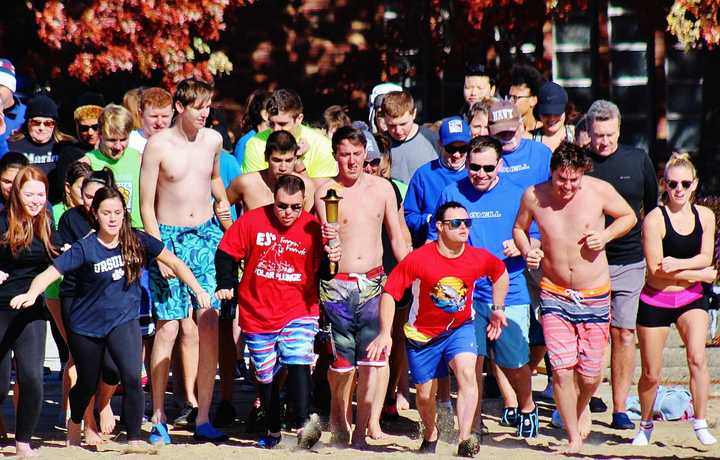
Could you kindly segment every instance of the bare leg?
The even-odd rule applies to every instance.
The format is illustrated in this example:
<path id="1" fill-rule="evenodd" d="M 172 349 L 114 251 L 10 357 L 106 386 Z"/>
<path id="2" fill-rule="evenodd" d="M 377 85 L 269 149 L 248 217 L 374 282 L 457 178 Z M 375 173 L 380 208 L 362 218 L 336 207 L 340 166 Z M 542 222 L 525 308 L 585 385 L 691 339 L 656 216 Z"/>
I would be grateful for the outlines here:
<path id="1" fill-rule="evenodd" d="M 495 360 L 491 360 L 491 365 L 500 391 L 503 398 L 504 407 L 510 408 L 514 408 L 518 406 L 518 397 L 508 377 L 502 368 L 496 364 Z"/>
<path id="2" fill-rule="evenodd" d="M 92 446 L 102 444 L 104 441 L 100 435 L 94 414 L 96 397 L 94 394 L 89 402 L 87 407 L 83 416 L 84 425 L 83 428 L 85 443 Z"/>
<path id="3" fill-rule="evenodd" d="M 373 372 L 375 381 L 372 386 L 375 386 L 376 393 L 368 396 L 371 400 L 370 414 L 367 427 L 367 435 L 373 439 L 381 439 L 385 437 L 380 425 L 380 419 L 385 398 L 388 386 L 388 381 L 390 370 L 388 365 L 380 367 L 371 366 L 377 370 L 377 372 Z M 358 392 L 358 403 L 360 400 L 360 389 Z M 363 373 L 360 371 L 360 378 L 362 379 Z M 364 367 L 369 367 L 364 365 L 360 370 Z"/>
<path id="4" fill-rule="evenodd" d="M 664 347 L 669 331 L 669 327 L 648 327 L 638 326 L 638 333 L 642 369 L 638 384 L 638 391 L 641 409 L 641 420 L 652 420 L 652 415 L 654 403 L 661 373 Z"/>
<path id="5" fill-rule="evenodd" d="M 530 359 L 528 365 L 532 374 L 536 373 L 539 365 L 543 361 L 546 350 L 545 346 L 539 345 L 541 346 L 534 346 L 530 347 Z M 549 368 L 547 371 L 548 375 L 550 375 Z"/>
<path id="6" fill-rule="evenodd" d="M 198 407 L 199 405 L 195 392 L 196 384 L 198 384 L 199 363 L 198 359 L 200 351 L 199 348 L 199 316 L 200 312 L 198 309 L 198 324 L 191 318 L 186 318 L 180 321 L 180 354 L 182 367 L 184 394 L 186 402 L 193 407 Z M 208 359 L 212 359 L 212 356 L 207 356 L 203 355 L 203 360 Z M 214 345 L 215 354 L 217 352 L 217 341 Z M 215 325 L 215 337 L 217 337 L 217 325 Z M 217 362 L 217 356 L 214 361 Z"/>
<path id="7" fill-rule="evenodd" d="M 66 445 L 67 447 L 76 446 L 81 446 L 81 424 L 76 424 L 69 418 L 67 424 Z"/>
<path id="8" fill-rule="evenodd" d="M 209 411 L 211 406 L 215 379 L 218 363 L 218 311 L 213 309 L 201 309 L 197 311 L 197 318 L 198 322 L 197 327 L 199 338 L 199 354 L 204 358 L 197 363 L 198 407 L 198 412 L 196 426 L 209 422 Z"/>
<path id="9" fill-rule="evenodd" d="M 511 384 L 516 396 L 516 403 L 521 411 L 527 413 L 533 410 L 535 406 L 532 398 L 531 379 L 531 372 L 528 364 L 516 369 L 503 368 L 503 370 L 508 379 L 509 384 Z"/>
<path id="10" fill-rule="evenodd" d="M 339 372 L 331 368 L 328 371 L 328 380 L 331 392 L 331 411 L 329 429 L 332 433 L 339 432 L 350 433 L 352 421 L 348 417 L 348 408 L 351 404 L 351 394 L 354 383 L 355 373 L 354 369 L 347 372 Z"/>
<path id="11" fill-rule="evenodd" d="M 690 377 L 689 386 L 693 401 L 694 414 L 696 419 L 705 419 L 709 394 L 710 377 L 708 372 L 705 348 L 705 340 L 708 328 L 708 312 L 698 309 L 692 309 L 681 315 L 677 322 L 678 331 L 686 347 L 686 352 Z"/>
<path id="12" fill-rule="evenodd" d="M 574 369 L 553 369 L 553 380 L 555 400 L 566 430 L 568 434 L 569 443 L 566 453 L 578 452 L 582 448 L 583 436 L 588 429 L 589 414 L 587 407 L 589 401 L 599 382 L 599 377 L 591 378 L 577 374 Z M 582 426 L 580 424 L 582 415 Z"/>
<path id="13" fill-rule="evenodd" d="M 451 393 L 450 376 L 437 379 L 437 401 L 442 402 L 451 401 Z"/>
<path id="14" fill-rule="evenodd" d="M 408 400 L 403 393 L 403 383 L 405 387 L 404 390 L 407 391 L 407 357 L 405 343 L 405 338 L 403 329 L 407 319 L 409 308 L 396 310 L 393 323 L 392 334 L 393 342 L 389 362 L 389 381 L 385 401 L 386 405 L 394 402 L 398 410 L 405 410 L 409 408 Z"/>
<path id="15" fill-rule="evenodd" d="M 113 412 L 110 403 L 116 387 L 115 385 L 108 385 L 101 380 L 96 395 L 96 405 L 99 409 L 100 421 L 100 429 L 102 433 L 109 434 L 113 432 L 116 424 Z"/>
<path id="16" fill-rule="evenodd" d="M 416 404 L 418 412 L 420 416 L 423 428 L 423 439 L 431 442 L 438 439 L 438 433 L 436 425 L 436 410 L 435 403 L 437 392 L 437 378 L 424 383 L 416 385 Z"/>
<path id="17" fill-rule="evenodd" d="M 483 375 L 483 369 L 484 357 L 480 354 L 476 359 L 475 372 L 477 384 L 478 392 L 478 396 L 474 419 L 473 426 L 473 430 L 478 433 L 482 433 L 482 409 L 483 387 L 484 376 Z"/>
<path id="18" fill-rule="evenodd" d="M 377 429 L 382 436 L 379 425 L 379 415 L 386 390 L 388 370 L 387 365 L 381 367 L 377 366 L 359 366 L 358 371 L 359 377 L 356 397 L 357 399 L 357 406 L 356 423 L 352 438 L 352 446 L 361 448 L 367 445 L 365 438 L 367 432 L 376 427 L 370 426 L 371 421 L 377 423 Z M 377 412 L 378 421 L 372 420 L 373 412 Z"/>
<path id="19" fill-rule="evenodd" d="M 153 348 L 151 355 L 151 372 L 152 388 L 153 410 L 152 423 L 166 423 L 165 406 L 165 393 L 167 386 L 171 355 L 173 348 L 179 329 L 179 321 L 175 320 L 166 321 L 162 320 L 157 322 L 157 328 Z"/>
<path id="20" fill-rule="evenodd" d="M 613 403 L 613 412 L 625 412 L 626 408 L 626 402 L 632 382 L 633 373 L 635 365 L 634 359 L 635 355 L 635 331 L 631 329 L 623 329 L 611 326 L 610 330 L 611 340 L 611 376 Z"/>
<path id="21" fill-rule="evenodd" d="M 460 441 L 470 438 L 472 429 L 473 419 L 475 414 L 478 401 L 478 392 L 475 372 L 477 356 L 473 353 L 459 353 L 449 363 L 452 370 L 455 375 L 458 385 L 457 411 L 459 432 L 458 436 Z"/>

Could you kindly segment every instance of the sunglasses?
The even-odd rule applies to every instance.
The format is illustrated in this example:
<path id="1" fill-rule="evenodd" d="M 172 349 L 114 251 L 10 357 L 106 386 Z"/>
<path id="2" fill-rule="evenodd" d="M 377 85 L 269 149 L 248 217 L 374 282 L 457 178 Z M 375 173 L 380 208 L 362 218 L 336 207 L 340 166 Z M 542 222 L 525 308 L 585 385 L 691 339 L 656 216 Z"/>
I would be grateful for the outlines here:
<path id="1" fill-rule="evenodd" d="M 466 228 L 470 228 L 472 225 L 472 219 L 468 218 L 466 219 L 454 219 L 442 220 L 441 222 L 448 225 L 451 229 L 456 229 L 460 228 L 460 226 L 464 224 Z"/>
<path id="2" fill-rule="evenodd" d="M 366 167 L 369 165 L 373 167 L 378 167 L 380 164 L 381 159 L 380 158 L 376 158 L 368 161 L 364 161 L 364 167 Z"/>
<path id="3" fill-rule="evenodd" d="M 675 190 L 678 186 L 679 185 L 681 185 L 683 189 L 688 190 L 691 186 L 693 181 L 687 180 L 680 181 L 670 180 L 672 181 L 667 181 L 666 183 L 669 189 Z"/>
<path id="4" fill-rule="evenodd" d="M 279 210 L 287 210 L 289 207 L 292 211 L 296 212 L 301 211 L 303 207 L 303 205 L 299 204 L 275 203 Z"/>
<path id="5" fill-rule="evenodd" d="M 48 128 L 53 128 L 56 124 L 55 120 L 42 120 L 32 119 L 29 121 L 29 125 L 33 127 L 38 127 L 42 125 Z"/>
<path id="6" fill-rule="evenodd" d="M 483 165 L 474 163 L 469 163 L 468 166 L 469 169 L 474 172 L 478 172 L 482 170 L 487 173 L 491 173 L 496 170 L 497 164 L 493 165 L 494 164 L 487 164 Z"/>
<path id="7" fill-rule="evenodd" d="M 449 154 L 451 155 L 457 153 L 466 154 L 468 150 L 468 145 L 457 146 L 451 145 L 449 145 L 445 147 L 445 151 Z"/>
<path id="8" fill-rule="evenodd" d="M 80 132 L 87 132 L 91 130 L 96 131 L 98 131 L 99 127 L 99 124 L 95 123 L 97 124 L 85 125 L 79 125 L 78 128 Z"/>

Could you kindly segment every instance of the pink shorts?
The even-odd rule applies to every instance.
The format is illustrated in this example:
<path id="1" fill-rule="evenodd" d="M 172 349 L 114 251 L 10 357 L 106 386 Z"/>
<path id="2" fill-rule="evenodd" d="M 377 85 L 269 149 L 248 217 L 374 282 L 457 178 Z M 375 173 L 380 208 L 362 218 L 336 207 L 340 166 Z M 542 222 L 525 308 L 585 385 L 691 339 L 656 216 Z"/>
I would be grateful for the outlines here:
<path id="1" fill-rule="evenodd" d="M 576 369 L 578 373 L 588 377 L 597 377 L 602 371 L 604 354 L 609 338 L 609 321 L 610 287 L 590 290 L 571 290 L 543 281 L 541 285 L 540 300 L 542 311 L 542 326 L 548 353 L 552 369 Z"/>

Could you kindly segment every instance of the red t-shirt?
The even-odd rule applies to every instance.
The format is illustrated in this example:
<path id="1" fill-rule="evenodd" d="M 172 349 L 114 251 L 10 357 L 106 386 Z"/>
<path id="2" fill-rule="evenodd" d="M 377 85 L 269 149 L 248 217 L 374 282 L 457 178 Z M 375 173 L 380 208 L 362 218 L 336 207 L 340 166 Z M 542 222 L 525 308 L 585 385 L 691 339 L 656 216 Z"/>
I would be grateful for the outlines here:
<path id="1" fill-rule="evenodd" d="M 299 318 L 319 315 L 317 281 L 322 241 L 320 223 L 304 210 L 294 224 L 288 228 L 281 227 L 273 214 L 271 205 L 249 211 L 233 223 L 224 235 L 218 248 L 238 261 L 245 260 L 245 269 L 238 288 L 239 322 L 243 330 L 254 333 L 278 331 L 291 321 Z"/>
<path id="2" fill-rule="evenodd" d="M 412 252 L 398 264 L 388 277 L 384 290 L 398 302 L 402 297 L 404 290 L 416 280 L 420 281 L 418 301 L 414 303 L 411 309 L 408 322 L 404 327 L 407 338 L 425 343 L 435 337 L 459 326 L 473 318 L 472 299 L 474 285 L 476 280 L 487 276 L 494 282 L 505 272 L 505 266 L 502 261 L 487 251 L 466 244 L 463 252 L 458 258 L 448 258 L 440 254 L 436 242 L 431 242 Z"/>

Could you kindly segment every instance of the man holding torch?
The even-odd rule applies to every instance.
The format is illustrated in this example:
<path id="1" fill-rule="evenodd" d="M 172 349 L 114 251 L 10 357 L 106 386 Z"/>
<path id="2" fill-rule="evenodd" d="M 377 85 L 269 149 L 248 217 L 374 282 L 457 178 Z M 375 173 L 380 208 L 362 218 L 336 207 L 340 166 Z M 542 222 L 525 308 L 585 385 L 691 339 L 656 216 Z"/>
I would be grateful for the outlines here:
<path id="1" fill-rule="evenodd" d="M 354 447 L 366 447 L 366 435 L 375 438 L 382 437 L 379 421 L 388 379 L 387 355 L 373 360 L 369 359 L 366 348 L 379 334 L 379 303 L 385 278 L 382 266 L 382 246 L 381 231 L 384 224 L 388 233 L 394 256 L 401 261 L 410 249 L 402 234 L 399 214 L 394 191 L 387 180 L 364 173 L 363 168 L 366 155 L 366 138 L 361 130 L 351 127 L 341 127 L 334 134 L 332 140 L 333 151 L 338 164 L 339 172 L 335 179 L 325 183 L 315 193 L 315 207 L 323 224 L 329 223 L 324 199 L 331 188 L 339 195 L 337 228 L 344 252 L 338 263 L 337 273 L 332 279 L 320 281 L 320 299 L 326 318 L 331 324 L 336 353 L 328 375 L 332 395 L 331 404 L 330 429 L 336 442 L 342 444 L 349 440 L 352 421 L 348 417 L 356 368 L 359 375 L 357 394 L 358 409 L 352 443 Z"/>

